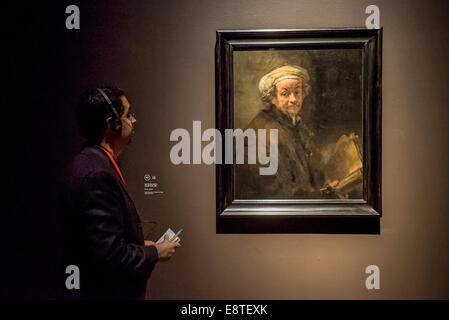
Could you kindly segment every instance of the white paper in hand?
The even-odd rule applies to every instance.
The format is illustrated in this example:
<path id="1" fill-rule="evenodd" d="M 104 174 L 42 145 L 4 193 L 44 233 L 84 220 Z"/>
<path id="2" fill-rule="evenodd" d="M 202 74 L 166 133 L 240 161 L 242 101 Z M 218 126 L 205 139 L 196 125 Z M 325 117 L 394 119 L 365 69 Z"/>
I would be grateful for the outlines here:
<path id="1" fill-rule="evenodd" d="M 168 235 L 170 241 L 175 235 L 175 232 L 172 231 L 171 228 L 168 228 L 168 229 L 156 243 L 157 244 L 162 243 L 164 240 L 165 235 Z"/>

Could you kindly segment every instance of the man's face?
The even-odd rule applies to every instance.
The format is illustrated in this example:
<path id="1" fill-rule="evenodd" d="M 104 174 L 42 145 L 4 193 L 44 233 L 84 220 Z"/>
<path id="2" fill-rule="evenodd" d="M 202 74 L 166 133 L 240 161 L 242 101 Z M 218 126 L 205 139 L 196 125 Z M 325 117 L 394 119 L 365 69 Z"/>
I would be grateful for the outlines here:
<path id="1" fill-rule="evenodd" d="M 298 114 L 302 106 L 303 101 L 302 88 L 302 81 L 299 79 L 285 79 L 276 84 L 276 89 L 275 96 L 271 97 L 271 101 L 280 111 L 289 116 L 293 118 Z"/>
<path id="2" fill-rule="evenodd" d="M 136 120 L 131 111 L 129 102 L 125 96 L 120 96 L 124 109 L 123 113 L 121 117 L 122 125 L 121 137 L 124 139 L 126 143 L 130 143 L 134 134 L 134 131 L 133 126 L 136 122 Z"/>

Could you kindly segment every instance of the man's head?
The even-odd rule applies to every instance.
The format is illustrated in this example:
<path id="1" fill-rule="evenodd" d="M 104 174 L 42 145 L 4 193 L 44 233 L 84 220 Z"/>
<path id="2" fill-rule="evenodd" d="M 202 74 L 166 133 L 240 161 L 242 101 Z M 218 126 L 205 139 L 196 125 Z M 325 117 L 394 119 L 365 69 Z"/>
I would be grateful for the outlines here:
<path id="1" fill-rule="evenodd" d="M 262 77 L 259 83 L 259 89 L 262 95 L 262 99 L 272 104 L 282 112 L 290 117 L 294 118 L 299 112 L 302 106 L 303 100 L 310 92 L 310 87 L 308 83 L 310 79 L 307 70 L 298 66 L 287 65 L 274 70 Z"/>
<path id="2" fill-rule="evenodd" d="M 100 88 L 111 102 L 111 106 L 101 92 L 97 89 L 88 90 L 81 96 L 79 104 L 76 111 L 78 123 L 82 133 L 86 138 L 88 144 L 99 144 L 106 138 L 120 144 L 128 144 L 131 140 L 133 133 L 133 126 L 136 120 L 130 111 L 130 105 L 123 90 L 115 87 L 108 86 Z"/>

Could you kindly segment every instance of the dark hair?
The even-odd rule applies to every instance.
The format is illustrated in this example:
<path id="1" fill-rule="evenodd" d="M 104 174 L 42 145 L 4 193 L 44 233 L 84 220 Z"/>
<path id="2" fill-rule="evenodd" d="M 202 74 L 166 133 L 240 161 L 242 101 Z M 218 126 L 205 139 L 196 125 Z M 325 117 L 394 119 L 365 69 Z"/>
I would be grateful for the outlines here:
<path id="1" fill-rule="evenodd" d="M 87 140 L 86 144 L 91 145 L 100 143 L 102 139 L 107 126 L 106 119 L 110 117 L 114 117 L 114 113 L 108 103 L 100 92 L 96 89 L 90 89 L 83 93 L 80 97 L 79 103 L 76 109 L 76 115 L 78 124 L 81 132 Z M 124 96 L 124 91 L 119 88 L 111 86 L 98 87 L 103 90 L 107 95 L 120 116 L 123 114 L 124 110 L 120 96 Z"/>

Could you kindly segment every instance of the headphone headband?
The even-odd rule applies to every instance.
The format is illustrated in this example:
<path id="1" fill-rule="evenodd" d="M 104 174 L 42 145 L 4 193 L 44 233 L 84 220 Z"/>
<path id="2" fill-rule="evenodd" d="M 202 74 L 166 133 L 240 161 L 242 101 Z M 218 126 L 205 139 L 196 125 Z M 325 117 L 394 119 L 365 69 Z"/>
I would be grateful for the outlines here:
<path id="1" fill-rule="evenodd" d="M 111 107 L 111 109 L 112 109 L 115 116 L 119 119 L 120 117 L 116 109 L 113 105 L 106 93 L 102 90 L 102 89 L 98 88 L 97 89 L 103 96 L 107 102 Z"/>
<path id="2" fill-rule="evenodd" d="M 113 120 L 117 123 L 116 126 L 116 130 L 121 130 L 121 123 L 119 114 L 116 109 L 113 105 L 111 101 L 107 95 L 102 89 L 98 88 L 97 89 L 102 95 L 111 108 L 113 112 L 116 119 Z"/>
<path id="3" fill-rule="evenodd" d="M 108 96 L 107 95 L 102 89 L 98 88 L 97 89 L 103 96 L 109 105 L 111 105 L 112 104 Z"/>

